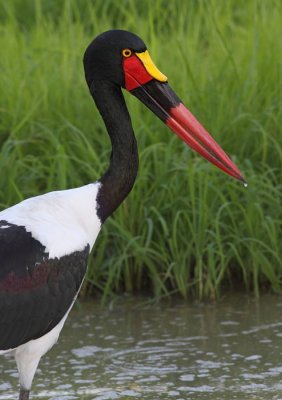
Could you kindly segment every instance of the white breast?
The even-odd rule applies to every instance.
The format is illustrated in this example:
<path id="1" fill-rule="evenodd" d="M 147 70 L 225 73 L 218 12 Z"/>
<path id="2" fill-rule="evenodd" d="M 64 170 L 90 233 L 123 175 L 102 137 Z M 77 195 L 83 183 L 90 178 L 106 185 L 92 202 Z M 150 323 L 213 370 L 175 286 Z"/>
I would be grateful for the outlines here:
<path id="1" fill-rule="evenodd" d="M 60 257 L 73 252 L 83 250 L 88 243 L 92 248 L 100 230 L 101 224 L 96 211 L 96 197 L 101 183 L 94 183 L 78 188 L 52 192 L 25 200 L 18 204 L 0 212 L 0 220 L 4 220 L 10 223 L 18 225 L 25 226 L 26 230 L 32 234 L 32 237 L 40 241 L 43 246 L 45 246 L 50 258 Z"/>

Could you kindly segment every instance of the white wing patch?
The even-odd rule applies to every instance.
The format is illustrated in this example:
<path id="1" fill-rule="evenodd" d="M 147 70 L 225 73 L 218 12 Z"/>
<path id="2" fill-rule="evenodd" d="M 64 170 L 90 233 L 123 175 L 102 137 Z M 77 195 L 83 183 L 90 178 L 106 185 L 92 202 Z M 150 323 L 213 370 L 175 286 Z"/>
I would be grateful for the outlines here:
<path id="1" fill-rule="evenodd" d="M 94 183 L 85 186 L 73 189 L 52 192 L 25 200 L 18 204 L 0 212 L 0 219 L 9 223 L 24 226 L 28 232 L 44 246 L 45 246 L 50 258 L 61 257 L 75 251 L 83 250 L 88 243 L 92 249 L 101 227 L 101 223 L 97 215 L 96 208 L 97 204 L 96 197 L 101 183 Z M 9 226 L 2 225 L 2 228 Z"/>

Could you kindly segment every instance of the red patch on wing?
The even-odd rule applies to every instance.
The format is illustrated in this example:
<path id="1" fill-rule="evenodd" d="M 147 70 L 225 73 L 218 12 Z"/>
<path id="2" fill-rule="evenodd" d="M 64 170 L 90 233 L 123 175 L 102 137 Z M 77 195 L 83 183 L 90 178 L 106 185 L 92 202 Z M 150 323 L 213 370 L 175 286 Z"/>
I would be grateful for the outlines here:
<path id="1" fill-rule="evenodd" d="M 128 58 L 124 58 L 123 63 L 123 67 L 125 78 L 125 88 L 129 91 L 130 91 L 152 80 L 153 78 L 147 71 L 142 63 L 137 56 L 133 55 L 132 56 Z"/>
<path id="2" fill-rule="evenodd" d="M 35 266 L 30 274 L 27 271 L 27 274 L 21 277 L 16 274 L 12 270 L 0 284 L 0 291 L 15 293 L 37 289 L 47 284 L 48 280 L 53 276 L 58 274 L 56 270 L 52 265 L 42 263 Z"/>

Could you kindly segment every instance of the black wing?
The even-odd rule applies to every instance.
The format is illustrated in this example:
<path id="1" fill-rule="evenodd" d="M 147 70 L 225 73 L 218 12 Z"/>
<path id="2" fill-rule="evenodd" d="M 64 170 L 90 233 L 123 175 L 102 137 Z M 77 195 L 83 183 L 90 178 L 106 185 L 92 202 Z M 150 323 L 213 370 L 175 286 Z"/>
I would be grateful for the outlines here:
<path id="1" fill-rule="evenodd" d="M 51 259 L 42 244 L 32 237 L 31 233 L 26 231 L 25 226 L 19 226 L 0 220 L 0 350 L 4 350 L 14 348 L 32 339 L 39 338 L 54 328 L 65 315 L 72 303 L 79 289 L 86 270 L 89 251 L 89 245 L 82 251 L 77 251 L 63 257 Z"/>

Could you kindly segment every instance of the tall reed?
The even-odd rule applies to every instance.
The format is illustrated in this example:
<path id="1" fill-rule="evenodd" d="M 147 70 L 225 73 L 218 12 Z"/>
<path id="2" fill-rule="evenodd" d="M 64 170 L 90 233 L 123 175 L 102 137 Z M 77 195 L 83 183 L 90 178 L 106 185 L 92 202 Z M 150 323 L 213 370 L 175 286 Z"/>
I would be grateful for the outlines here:
<path id="1" fill-rule="evenodd" d="M 129 197 L 103 228 L 91 258 L 84 293 L 98 291 L 108 295 L 116 291 L 137 292 L 148 291 L 158 297 L 177 293 L 184 297 L 216 297 L 224 290 L 242 289 L 259 294 L 261 289 L 281 290 L 282 272 L 282 184 L 282 114 L 281 87 L 282 43 L 281 38 L 282 2 L 273 0 L 185 1 L 115 0 L 75 1 L 12 0 L 0 2 L 0 114 L 0 172 L 0 203 L 3 208 L 36 194 L 83 185 L 99 178 L 108 165 L 110 146 L 103 124 L 86 89 L 81 59 L 85 48 L 94 36 L 107 29 L 118 28 L 134 31 L 146 41 L 155 62 L 168 77 L 171 85 L 190 109 L 203 123 L 244 172 L 249 185 L 246 189 L 217 170 L 193 153 L 168 131 L 166 127 L 132 97 L 125 93 L 140 149 L 140 172 L 135 186 Z"/>

